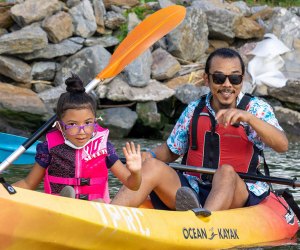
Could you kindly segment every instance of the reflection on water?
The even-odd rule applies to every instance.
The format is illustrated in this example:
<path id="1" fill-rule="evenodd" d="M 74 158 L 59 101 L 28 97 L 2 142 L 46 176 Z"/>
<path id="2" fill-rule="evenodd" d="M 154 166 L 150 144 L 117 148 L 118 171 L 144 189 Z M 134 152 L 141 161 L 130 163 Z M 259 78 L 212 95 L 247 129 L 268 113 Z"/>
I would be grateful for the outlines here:
<path id="1" fill-rule="evenodd" d="M 300 168 L 300 143 L 294 143 L 289 145 L 289 152 L 282 154 L 276 153 L 270 150 L 266 150 L 265 154 L 266 160 L 269 166 L 271 172 L 271 176 L 285 178 L 293 179 L 294 177 L 299 178 L 300 174 L 299 170 Z M 26 166 L 14 165 L 16 166 L 11 166 L 4 172 L 3 176 L 10 184 L 25 177 L 30 170 L 31 166 Z M 141 139 L 133 139 L 134 142 L 140 144 L 143 151 L 150 149 L 156 146 L 162 142 L 158 141 L 149 140 Z M 110 193 L 113 198 L 120 186 L 120 182 L 110 174 Z M 122 148 L 125 144 L 126 140 L 110 140 L 115 146 L 120 157 L 123 157 Z M 287 246 L 275 247 L 275 249 L 300 249 L 300 233 L 299 231 L 297 240 L 298 244 L 293 246 Z M 297 203 L 300 204 L 300 187 L 293 189 L 289 187 L 292 192 Z M 273 185 L 274 188 L 285 188 L 288 186 L 280 185 Z M 41 190 L 43 189 L 42 184 L 41 184 L 38 189 Z M 251 248 L 254 249 L 265 249 L 263 248 Z"/>
<path id="2" fill-rule="evenodd" d="M 299 173 L 300 167 L 300 143 L 289 144 L 289 149 L 287 153 L 281 154 L 273 152 L 275 151 L 268 150 L 265 152 L 265 156 L 270 169 L 271 175 L 275 177 L 278 177 L 291 179 L 296 178 L 300 180 L 300 171 Z M 300 187 L 294 189 L 291 187 L 288 188 L 292 191 L 294 197 L 298 204 L 300 204 Z M 278 185 L 273 185 L 274 188 L 283 188 L 288 186 Z"/>

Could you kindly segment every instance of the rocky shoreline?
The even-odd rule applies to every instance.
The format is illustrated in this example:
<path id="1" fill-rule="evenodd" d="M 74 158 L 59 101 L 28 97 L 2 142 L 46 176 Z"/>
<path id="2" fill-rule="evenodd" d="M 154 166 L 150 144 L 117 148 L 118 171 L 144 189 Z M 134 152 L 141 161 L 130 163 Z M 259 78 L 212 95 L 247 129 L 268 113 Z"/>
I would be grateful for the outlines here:
<path id="1" fill-rule="evenodd" d="M 219 47 L 231 47 L 237 49 L 244 58 L 246 65 L 255 57 L 251 52 L 266 34 L 273 34 L 290 50 L 280 55 L 284 63 L 280 70 L 287 79 L 285 86 L 274 87 L 256 82 L 248 73 L 245 77 L 244 91 L 257 95 L 265 99 L 272 105 L 281 124 L 291 140 L 299 140 L 300 134 L 300 8 L 295 7 L 287 9 L 278 7 L 260 6 L 249 7 L 242 1 L 229 2 L 217 0 L 210 1 L 200 0 L 182 0 L 176 3 L 186 6 L 187 14 L 184 21 L 178 27 L 156 43 L 127 67 L 121 74 L 95 89 L 92 93 L 98 100 L 98 113 L 103 118 L 102 125 L 109 128 L 111 137 L 121 138 L 130 136 L 161 139 L 167 136 L 182 110 L 190 102 L 197 99 L 208 91 L 202 80 L 203 67 L 208 53 Z M 0 1 L 0 131 L 28 136 L 53 115 L 56 102 L 60 94 L 65 91 L 64 81 L 72 72 L 78 74 L 85 83 L 89 83 L 107 64 L 114 50 L 122 38 L 149 14 L 174 3 L 167 0 L 155 2 L 142 3 L 136 0 L 70 0 L 66 1 L 52 0 Z"/>

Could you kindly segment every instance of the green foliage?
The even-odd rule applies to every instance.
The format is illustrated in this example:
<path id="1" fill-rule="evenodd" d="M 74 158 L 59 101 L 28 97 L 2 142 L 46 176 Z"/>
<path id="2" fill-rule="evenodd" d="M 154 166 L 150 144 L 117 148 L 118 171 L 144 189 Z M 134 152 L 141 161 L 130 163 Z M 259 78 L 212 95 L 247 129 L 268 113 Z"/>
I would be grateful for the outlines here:
<path id="1" fill-rule="evenodd" d="M 128 17 L 128 14 L 133 12 L 134 13 L 135 13 L 140 20 L 146 19 L 145 18 L 146 16 L 155 12 L 153 10 L 148 8 L 144 6 L 138 6 L 136 7 L 135 7 L 126 11 L 124 15 L 126 16 L 124 17 Z M 126 23 L 121 25 L 116 33 L 116 35 L 120 42 L 127 36 L 128 32 L 128 23 Z M 149 0 L 144 0 L 147 1 L 151 1 Z"/>
<path id="2" fill-rule="evenodd" d="M 129 24 L 125 23 L 121 25 L 118 30 L 116 34 L 116 36 L 119 40 L 120 42 L 127 36 L 128 32 L 128 25 Z"/>
<path id="3" fill-rule="evenodd" d="M 138 17 L 141 20 L 145 19 L 146 16 L 155 12 L 153 10 L 143 6 L 138 6 L 133 8 L 129 11 L 132 12 L 134 12 Z"/>
<path id="4" fill-rule="evenodd" d="M 140 3 L 143 4 L 150 2 L 159 2 L 156 0 L 139 0 Z"/>
<path id="5" fill-rule="evenodd" d="M 290 7 L 293 6 L 300 6 L 300 0 L 246 0 L 245 2 L 250 5 L 266 5 L 264 4 L 271 6 Z"/>

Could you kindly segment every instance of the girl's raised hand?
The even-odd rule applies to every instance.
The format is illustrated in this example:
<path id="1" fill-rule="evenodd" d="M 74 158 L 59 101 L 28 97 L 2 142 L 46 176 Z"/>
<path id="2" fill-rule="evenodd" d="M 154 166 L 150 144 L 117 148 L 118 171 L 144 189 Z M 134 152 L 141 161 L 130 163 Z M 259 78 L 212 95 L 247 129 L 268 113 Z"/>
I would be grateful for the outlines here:
<path id="1" fill-rule="evenodd" d="M 141 170 L 142 160 L 140 150 L 140 146 L 138 143 L 137 148 L 135 148 L 135 144 L 132 142 L 127 142 L 125 146 L 124 148 L 123 146 L 123 152 L 126 159 L 126 165 L 128 169 L 131 173 L 135 173 Z"/>

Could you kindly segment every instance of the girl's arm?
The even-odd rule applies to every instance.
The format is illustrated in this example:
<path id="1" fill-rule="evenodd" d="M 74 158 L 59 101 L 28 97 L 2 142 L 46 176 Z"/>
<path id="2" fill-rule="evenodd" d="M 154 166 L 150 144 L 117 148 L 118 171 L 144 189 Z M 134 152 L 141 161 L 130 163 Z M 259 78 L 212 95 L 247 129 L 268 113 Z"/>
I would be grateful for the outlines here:
<path id="1" fill-rule="evenodd" d="M 26 189 L 28 189 L 35 190 L 44 178 L 46 169 L 42 167 L 37 163 L 35 163 L 29 174 L 23 179 L 13 184 L 13 186 L 20 187 Z"/>
<path id="2" fill-rule="evenodd" d="M 133 142 L 129 143 L 127 142 L 125 147 L 123 147 L 123 152 L 126 159 L 126 167 L 122 164 L 120 160 L 117 160 L 114 164 L 110 169 L 115 176 L 128 188 L 135 191 L 138 190 L 141 184 L 142 178 L 141 171 L 142 159 L 141 161 L 140 145 L 137 145 L 137 150 Z"/>

